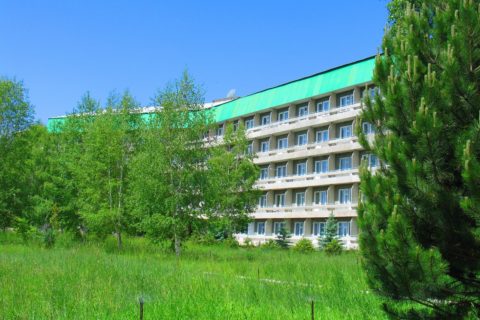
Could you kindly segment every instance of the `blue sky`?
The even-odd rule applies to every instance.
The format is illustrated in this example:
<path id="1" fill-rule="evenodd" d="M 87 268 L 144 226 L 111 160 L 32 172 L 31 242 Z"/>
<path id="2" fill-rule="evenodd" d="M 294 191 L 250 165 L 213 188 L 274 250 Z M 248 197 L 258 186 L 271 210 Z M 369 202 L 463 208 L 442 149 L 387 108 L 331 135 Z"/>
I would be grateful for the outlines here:
<path id="1" fill-rule="evenodd" d="M 179 77 L 185 67 L 204 88 L 206 101 L 223 97 L 233 88 L 241 96 L 330 68 L 376 54 L 380 46 L 387 15 L 386 0 L 314 1 L 249 0 L 241 1 L 131 1 L 81 0 L 45 1 L 0 0 L 0 75 L 23 80 L 38 118 L 45 123 L 49 117 L 70 112 L 87 90 L 102 103 L 112 90 L 119 92 L 128 89 L 142 105 L 149 105 L 152 97 L 170 81 Z"/>

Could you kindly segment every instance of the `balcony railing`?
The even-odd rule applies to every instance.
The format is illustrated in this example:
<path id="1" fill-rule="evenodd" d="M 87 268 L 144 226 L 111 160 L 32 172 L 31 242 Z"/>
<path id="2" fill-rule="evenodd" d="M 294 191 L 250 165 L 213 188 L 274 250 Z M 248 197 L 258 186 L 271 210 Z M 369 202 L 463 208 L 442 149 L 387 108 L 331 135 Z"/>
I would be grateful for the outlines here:
<path id="1" fill-rule="evenodd" d="M 345 170 L 337 170 L 331 171 L 324 173 L 316 173 L 304 175 L 294 175 L 282 177 L 276 177 L 264 179 L 257 180 L 256 185 L 259 186 L 263 186 L 268 187 L 274 184 L 283 183 L 297 182 L 310 181 L 320 180 L 330 178 L 337 178 L 344 177 L 359 176 L 359 171 L 358 167 L 353 169 Z"/>
<path id="2" fill-rule="evenodd" d="M 361 103 L 356 103 L 346 107 L 338 107 L 322 112 L 317 112 L 309 114 L 304 116 L 298 117 L 293 117 L 286 120 L 278 121 L 269 123 L 269 124 L 257 126 L 246 130 L 247 134 L 267 129 L 281 127 L 281 126 L 294 124 L 301 121 L 308 120 L 317 120 L 315 119 L 321 120 L 322 118 L 354 110 L 361 109 Z"/>

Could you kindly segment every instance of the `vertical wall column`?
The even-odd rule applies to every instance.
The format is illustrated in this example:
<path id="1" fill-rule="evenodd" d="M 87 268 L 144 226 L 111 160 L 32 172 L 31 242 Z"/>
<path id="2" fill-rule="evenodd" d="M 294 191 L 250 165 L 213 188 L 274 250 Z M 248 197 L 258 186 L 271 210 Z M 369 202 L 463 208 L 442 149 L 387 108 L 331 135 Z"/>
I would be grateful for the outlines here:
<path id="1" fill-rule="evenodd" d="M 329 140 L 333 140 L 337 138 L 336 133 L 336 125 L 332 123 L 328 126 L 328 130 Z"/>
<path id="2" fill-rule="evenodd" d="M 350 235 L 355 237 L 358 236 L 358 227 L 357 223 L 356 218 L 351 218 L 350 223 Z"/>
<path id="3" fill-rule="evenodd" d="M 337 103 L 336 99 L 337 101 L 336 94 L 334 93 L 332 93 L 329 98 L 330 109 L 333 109 L 337 107 Z"/>
<path id="4" fill-rule="evenodd" d="M 312 157 L 308 157 L 310 158 L 307 158 L 307 174 L 313 174 L 314 172 L 314 159 Z"/>
<path id="5" fill-rule="evenodd" d="M 307 131 L 307 138 L 308 144 L 311 144 L 316 142 L 315 139 L 315 129 L 311 127 L 309 127 Z"/>
<path id="6" fill-rule="evenodd" d="M 330 154 L 328 157 L 328 171 L 335 171 L 336 167 L 335 166 L 335 154 Z"/>
<path id="7" fill-rule="evenodd" d="M 271 112 L 271 117 L 270 119 L 271 123 L 278 121 L 277 120 L 277 111 L 276 109 L 272 109 Z"/>
<path id="8" fill-rule="evenodd" d="M 293 193 L 291 189 L 287 189 L 289 190 L 286 190 L 285 202 L 285 206 L 292 206 Z"/>
<path id="9" fill-rule="evenodd" d="M 361 101 L 361 90 L 363 90 L 359 87 L 355 87 L 354 90 L 353 94 L 354 98 L 354 103 L 357 103 Z"/>
<path id="10" fill-rule="evenodd" d="M 272 219 L 267 219 L 265 223 L 265 235 L 267 236 L 271 236 L 272 234 L 273 224 Z"/>
<path id="11" fill-rule="evenodd" d="M 360 160 L 359 151 L 354 151 L 352 155 L 352 168 L 354 169 L 358 168 L 360 164 Z"/>
<path id="12" fill-rule="evenodd" d="M 328 199 L 327 203 L 332 205 L 335 204 L 335 187 L 332 185 L 330 185 L 327 190 L 327 199 Z"/>
<path id="13" fill-rule="evenodd" d="M 255 153 L 260 151 L 259 148 L 259 140 L 257 139 L 253 139 L 252 142 L 253 152 Z"/>
<path id="14" fill-rule="evenodd" d="M 311 114 L 316 113 L 316 108 L 315 101 L 312 99 L 311 98 L 308 102 L 308 113 Z"/>
<path id="15" fill-rule="evenodd" d="M 359 197 L 359 187 L 358 183 L 354 183 L 352 187 L 352 197 L 351 201 L 353 205 L 354 204 L 358 203 Z"/>
<path id="16" fill-rule="evenodd" d="M 311 234 L 312 228 L 312 220 L 310 218 L 306 218 L 304 222 L 304 236 L 306 237 L 310 237 L 312 233 Z"/>
<path id="17" fill-rule="evenodd" d="M 268 166 L 268 174 L 269 178 L 272 178 L 276 176 L 275 168 L 275 164 L 274 163 L 270 163 Z"/>
<path id="18" fill-rule="evenodd" d="M 277 148 L 277 136 L 271 136 L 270 139 L 270 148 L 268 149 L 272 150 L 276 150 Z"/>
<path id="19" fill-rule="evenodd" d="M 260 124 L 260 115 L 261 114 L 257 113 L 255 114 L 254 115 L 254 127 L 259 126 Z"/>
<path id="20" fill-rule="evenodd" d="M 288 141 L 288 148 L 295 146 L 296 143 L 295 138 L 295 133 L 293 132 L 289 132 L 287 137 Z"/>
<path id="21" fill-rule="evenodd" d="M 275 205 L 274 192 L 275 191 L 268 191 L 267 194 L 267 207 L 273 207 Z"/>
<path id="22" fill-rule="evenodd" d="M 296 113 L 296 109 L 295 105 L 290 105 L 288 108 L 289 116 L 288 118 L 290 119 L 295 117 L 297 116 Z"/>
<path id="23" fill-rule="evenodd" d="M 305 197 L 305 202 L 306 206 L 312 206 L 313 204 L 313 187 L 308 187 L 306 188 Z"/>
<path id="24" fill-rule="evenodd" d="M 288 160 L 287 163 L 286 168 L 287 166 L 286 170 L 287 172 L 286 171 L 287 176 L 292 176 L 294 173 L 294 164 L 293 160 Z"/>

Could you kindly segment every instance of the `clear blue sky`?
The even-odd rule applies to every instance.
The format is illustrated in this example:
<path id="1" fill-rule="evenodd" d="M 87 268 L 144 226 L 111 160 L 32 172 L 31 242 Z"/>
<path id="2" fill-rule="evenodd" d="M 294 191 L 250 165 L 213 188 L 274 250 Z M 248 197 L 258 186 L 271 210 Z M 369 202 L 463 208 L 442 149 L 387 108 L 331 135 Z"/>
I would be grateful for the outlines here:
<path id="1" fill-rule="evenodd" d="M 185 68 L 204 86 L 207 101 L 225 96 L 232 87 L 241 96 L 333 67 L 377 54 L 387 17 L 386 0 L 316 1 L 249 0 L 241 1 L 173 1 L 71 0 L 45 1 L 0 0 L 0 75 L 23 80 L 38 118 L 45 123 L 48 117 L 64 114 L 71 111 L 86 90 L 103 102 L 112 90 L 120 92 L 127 89 L 144 105 L 148 105 L 157 90 L 164 87 L 166 83 L 178 77 Z"/>

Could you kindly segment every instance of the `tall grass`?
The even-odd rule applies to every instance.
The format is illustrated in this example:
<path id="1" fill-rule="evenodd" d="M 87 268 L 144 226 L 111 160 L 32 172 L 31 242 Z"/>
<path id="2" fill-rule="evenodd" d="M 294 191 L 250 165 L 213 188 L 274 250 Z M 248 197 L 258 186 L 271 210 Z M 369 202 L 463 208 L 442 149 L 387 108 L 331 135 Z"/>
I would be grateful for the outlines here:
<path id="1" fill-rule="evenodd" d="M 310 319 L 310 301 L 315 300 L 315 319 L 379 319 L 384 317 L 379 308 L 380 301 L 368 291 L 356 253 L 347 253 L 337 257 L 327 257 L 320 253 L 302 254 L 289 251 L 238 248 L 234 249 L 221 246 L 199 246 L 189 243 L 180 259 L 143 239 L 126 239 L 124 251 L 118 252 L 113 238 L 101 243 L 97 242 L 82 244 L 60 239 L 62 244 L 52 249 L 46 249 L 34 244 L 26 245 L 14 237 L 3 234 L 0 238 L 0 319 L 139 319 L 138 299 L 142 296 L 145 301 L 145 319 Z"/>

